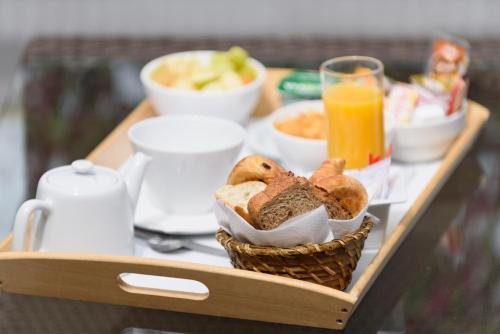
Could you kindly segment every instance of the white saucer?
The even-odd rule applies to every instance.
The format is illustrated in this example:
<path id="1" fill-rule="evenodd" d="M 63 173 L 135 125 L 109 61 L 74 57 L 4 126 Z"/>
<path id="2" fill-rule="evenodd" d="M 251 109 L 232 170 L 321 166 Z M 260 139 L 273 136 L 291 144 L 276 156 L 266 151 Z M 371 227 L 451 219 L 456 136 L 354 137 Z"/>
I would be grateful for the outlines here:
<path id="1" fill-rule="evenodd" d="M 190 235 L 211 234 L 215 233 L 219 226 L 213 212 L 202 214 L 183 215 L 175 214 L 168 214 L 157 208 L 152 204 L 148 197 L 149 192 L 147 191 L 146 186 L 142 186 L 135 214 L 135 226 L 146 229 L 170 234 L 181 235 Z"/>
<path id="2" fill-rule="evenodd" d="M 143 184 L 139 197 L 135 213 L 134 224 L 137 227 L 168 234 L 181 235 L 193 235 L 212 234 L 216 232 L 219 227 L 214 213 L 210 212 L 203 214 L 182 215 L 174 214 L 168 214 L 157 208 L 152 204 L 149 198 L 149 193 L 145 184 Z M 122 172 L 127 169 L 130 158 L 118 169 Z"/>

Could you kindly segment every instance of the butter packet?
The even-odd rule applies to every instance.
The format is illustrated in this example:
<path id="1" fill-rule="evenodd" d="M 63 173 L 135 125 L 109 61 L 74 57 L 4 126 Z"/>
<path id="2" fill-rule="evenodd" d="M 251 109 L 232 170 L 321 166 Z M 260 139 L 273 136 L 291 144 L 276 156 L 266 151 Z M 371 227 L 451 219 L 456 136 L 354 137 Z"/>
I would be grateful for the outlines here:
<path id="1" fill-rule="evenodd" d="M 283 103 L 288 104 L 303 100 L 313 100 L 321 98 L 321 84 L 319 72 L 317 71 L 296 70 L 282 79 L 277 87 L 283 98 Z"/>

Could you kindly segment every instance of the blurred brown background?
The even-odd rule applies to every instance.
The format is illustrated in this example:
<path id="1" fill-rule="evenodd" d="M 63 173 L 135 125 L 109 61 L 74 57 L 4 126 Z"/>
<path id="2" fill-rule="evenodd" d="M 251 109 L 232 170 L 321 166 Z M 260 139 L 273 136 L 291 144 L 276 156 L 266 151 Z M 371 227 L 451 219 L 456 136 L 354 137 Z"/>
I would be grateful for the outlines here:
<path id="1" fill-rule="evenodd" d="M 287 0 L 210 0 L 146 0 L 0 0 L 0 102 L 5 93 L 24 45 L 34 36 L 47 35 L 173 37 L 177 38 L 239 36 L 294 38 L 304 36 L 403 38 L 426 38 L 436 31 L 442 29 L 463 35 L 469 38 L 488 38 L 500 36 L 500 2 L 493 0 L 436 0 L 412 1 L 384 0 L 377 1 L 365 0 L 321 0 L 309 1 Z"/>

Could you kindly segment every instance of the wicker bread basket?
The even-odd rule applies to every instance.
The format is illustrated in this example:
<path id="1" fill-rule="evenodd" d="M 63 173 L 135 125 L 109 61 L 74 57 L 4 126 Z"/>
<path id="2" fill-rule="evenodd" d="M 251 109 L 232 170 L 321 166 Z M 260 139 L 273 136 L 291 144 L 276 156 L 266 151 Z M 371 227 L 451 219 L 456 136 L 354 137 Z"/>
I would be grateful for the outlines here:
<path id="1" fill-rule="evenodd" d="M 215 236 L 229 254 L 232 264 L 236 268 L 293 278 L 315 283 L 341 290 L 343 290 L 348 286 L 361 254 L 366 239 L 373 225 L 372 218 L 365 217 L 363 223 L 357 231 L 326 243 L 301 245 L 290 248 L 284 248 L 269 246 L 257 246 L 237 241 L 231 235 L 220 229 Z"/>

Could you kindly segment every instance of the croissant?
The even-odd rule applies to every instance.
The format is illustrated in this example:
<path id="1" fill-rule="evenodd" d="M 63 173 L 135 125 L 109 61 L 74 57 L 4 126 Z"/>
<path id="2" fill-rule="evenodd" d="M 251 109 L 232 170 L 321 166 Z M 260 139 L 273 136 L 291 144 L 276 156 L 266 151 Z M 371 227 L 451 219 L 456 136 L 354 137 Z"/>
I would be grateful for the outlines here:
<path id="1" fill-rule="evenodd" d="M 322 163 L 318 170 L 317 169 L 310 178 L 310 180 L 313 184 L 319 181 L 323 178 L 342 174 L 346 163 L 344 159 L 337 158 L 333 158 L 325 161 Z"/>
<path id="2" fill-rule="evenodd" d="M 287 172 L 284 168 L 272 160 L 258 155 L 252 155 L 244 158 L 237 163 L 228 177 L 227 184 L 233 185 L 249 181 L 261 181 L 268 184 L 275 178 Z"/>

